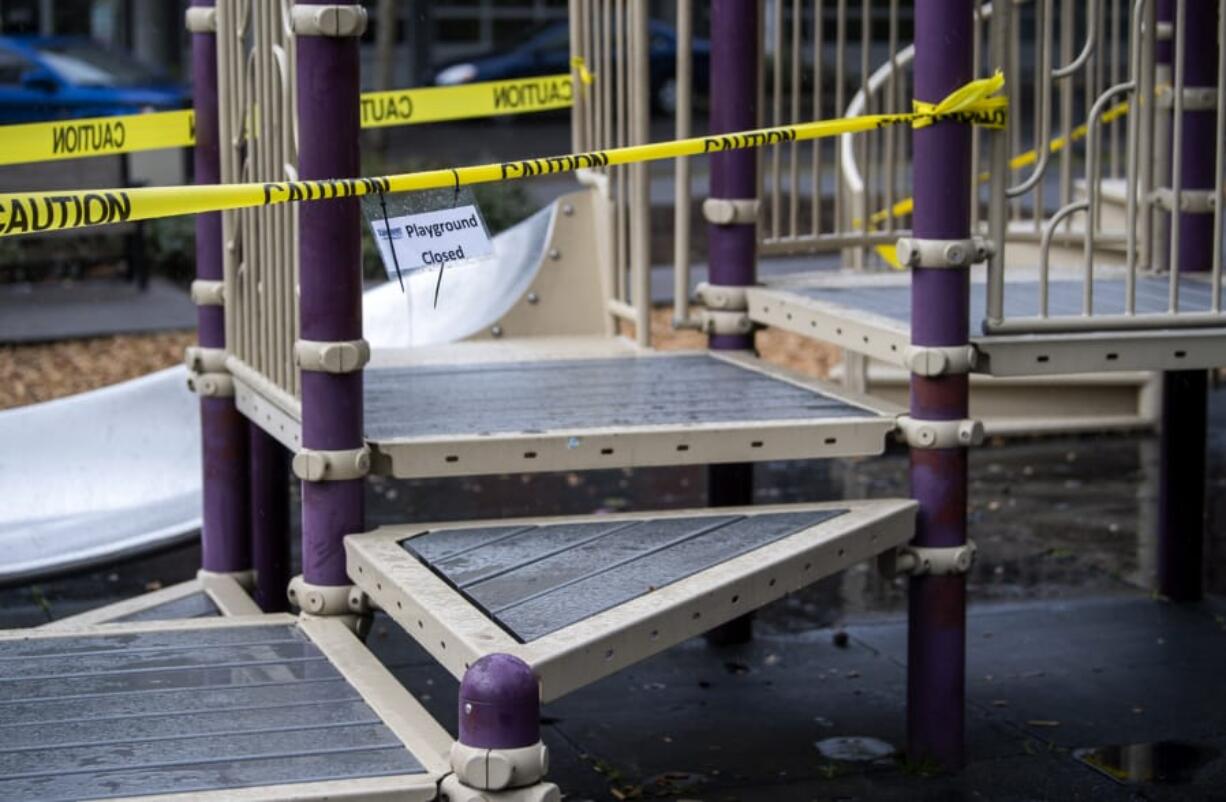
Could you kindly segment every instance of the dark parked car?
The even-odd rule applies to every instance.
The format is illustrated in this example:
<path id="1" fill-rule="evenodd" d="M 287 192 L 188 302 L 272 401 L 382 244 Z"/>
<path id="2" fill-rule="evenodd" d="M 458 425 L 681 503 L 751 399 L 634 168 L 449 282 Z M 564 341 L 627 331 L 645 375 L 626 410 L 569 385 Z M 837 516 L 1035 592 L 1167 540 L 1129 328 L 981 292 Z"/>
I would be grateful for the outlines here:
<path id="1" fill-rule="evenodd" d="M 104 48 L 89 39 L 77 37 L 0 37 L 0 124 L 83 117 L 105 116 L 182 108 L 189 106 L 189 95 L 182 86 L 121 53 Z"/>
<path id="2" fill-rule="evenodd" d="M 569 30 L 565 21 L 545 25 L 513 48 L 453 63 L 437 70 L 433 82 L 437 85 L 454 85 L 482 81 L 500 80 L 570 72 Z M 675 29 L 665 23 L 653 20 L 650 24 L 650 75 L 652 103 L 656 110 L 668 114 L 675 112 L 677 93 L 675 73 L 677 41 Z M 705 96 L 709 70 L 710 46 L 707 40 L 695 39 L 693 43 L 693 69 L 695 94 Z M 595 73 L 599 65 L 588 65 Z"/>

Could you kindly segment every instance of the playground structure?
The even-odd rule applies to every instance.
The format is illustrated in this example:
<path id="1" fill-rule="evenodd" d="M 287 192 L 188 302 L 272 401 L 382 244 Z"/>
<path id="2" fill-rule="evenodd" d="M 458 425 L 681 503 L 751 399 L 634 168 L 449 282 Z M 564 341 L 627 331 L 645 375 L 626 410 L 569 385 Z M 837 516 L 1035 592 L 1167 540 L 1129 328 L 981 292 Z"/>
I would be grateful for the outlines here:
<path id="1" fill-rule="evenodd" d="M 200 345 L 188 355 L 193 386 L 200 395 L 204 480 L 203 567 L 196 584 L 40 632 L 0 635 L 0 652 L 22 677 L 56 677 L 56 664 L 78 672 L 43 687 L 17 723 L 56 721 L 80 696 L 106 689 L 135 698 L 138 726 L 156 730 L 154 711 L 185 714 L 174 760 L 194 766 L 206 757 L 245 761 L 241 771 L 167 769 L 172 758 L 153 741 L 113 756 L 96 743 L 55 750 L 53 726 L 45 734 L 47 749 L 0 775 L 0 795 L 51 799 L 157 793 L 249 798 L 319 798 L 335 792 L 433 799 L 557 799 L 539 742 L 539 705 L 863 560 L 910 576 L 908 753 L 953 767 L 962 761 L 966 571 L 975 548 L 966 539 L 966 452 L 983 436 L 967 409 L 971 373 L 1017 378 L 1117 370 L 1164 371 L 1159 592 L 1176 601 L 1200 597 L 1206 370 L 1226 362 L 1221 308 L 1223 166 L 1214 146 L 1226 134 L 1222 4 L 1135 0 L 1130 16 L 1117 3 L 1092 2 L 1080 24 L 1066 2 L 1055 54 L 1053 0 L 1038 0 L 1035 48 L 1021 47 L 1023 3 L 1007 14 L 971 4 L 917 0 L 912 55 L 902 46 L 897 3 L 889 3 L 890 48 L 875 57 L 863 25 L 859 53 L 863 109 L 901 110 L 913 98 L 935 103 L 989 67 L 1002 67 L 1012 97 L 1006 132 L 981 130 L 957 121 L 711 155 L 708 221 L 710 279 L 689 308 L 688 219 L 678 222 L 676 322 L 710 334 L 710 352 L 652 353 L 649 347 L 648 170 L 645 163 L 580 173 L 584 194 L 561 202 L 552 218 L 552 243 L 529 291 L 551 302 L 563 270 L 596 269 L 608 300 L 597 318 L 575 316 L 572 329 L 537 331 L 518 302 L 495 340 L 371 349 L 363 338 L 359 214 L 355 198 L 198 216 Z M 364 17 L 359 6 L 195 0 L 192 28 L 199 181 L 307 179 L 358 175 L 357 44 Z M 365 528 L 363 478 L 371 472 L 406 477 L 711 464 L 711 510 Z M 807 18 L 800 3 L 769 0 L 775 25 L 770 59 L 759 48 L 764 28 L 755 0 L 717 0 L 712 6 L 711 132 L 750 130 L 761 123 L 768 95 L 777 120 L 828 117 L 820 46 L 812 66 L 802 64 L 802 37 L 825 43 L 821 2 Z M 647 19 L 644 4 L 571 0 L 572 51 L 591 67 L 596 79 L 572 109 L 575 151 L 647 141 Z M 912 498 L 749 507 L 743 464 L 764 460 L 874 455 L 896 434 L 911 448 Z M 909 409 L 792 376 L 751 354 L 755 325 L 778 326 L 911 372 Z M 383 610 L 461 681 L 459 741 L 453 742 L 364 648 L 357 636 L 371 608 Z M 758 253 L 839 253 L 847 272 L 802 275 L 758 285 L 753 271 Z M 303 720 L 274 719 L 288 700 L 319 699 L 348 709 L 329 752 L 312 743 Z M 288 575 L 287 471 L 302 479 L 302 575 Z M 688 134 L 691 91 L 684 48 L 678 57 L 678 134 Z M 849 61 L 846 4 L 836 4 L 836 93 Z M 875 247 L 896 242 L 908 274 L 873 275 Z M 1072 130 L 1078 100 L 1086 106 L 1085 162 L 1055 134 Z M 593 227 L 596 252 L 571 252 L 565 229 Z M 116 713 L 114 697 L 94 696 L 84 714 L 103 721 Z M 275 758 L 250 729 L 281 725 Z M 1034 146 L 1025 178 L 1008 169 L 1010 156 Z M 176 670 L 187 666 L 226 668 L 213 683 Z M 242 721 L 218 722 L 211 710 L 255 707 Z M 243 128 L 244 107 L 265 109 L 258 132 Z M 832 216 L 820 203 L 826 175 L 837 192 Z M 1025 92 L 1036 102 L 1034 131 L 1023 130 Z M 184 621 L 213 611 L 190 600 L 202 593 L 224 618 Z M 1126 99 L 1130 113 L 1108 126 L 1104 114 Z M 12 700 L 34 695 L 33 680 L 13 683 Z M 635 326 L 633 344 L 612 336 L 618 322 Z M 801 96 L 800 70 L 814 69 L 811 96 Z M 1035 262 L 1019 269 L 1005 257 L 1016 248 Z M 234 598 L 244 584 L 265 615 Z M 693 9 L 678 2 L 681 42 Z M 677 165 L 678 194 L 688 191 L 688 166 Z M 1060 181 L 1053 192 L 1044 171 L 1059 163 Z M 281 614 L 287 597 L 303 612 L 296 618 Z"/>

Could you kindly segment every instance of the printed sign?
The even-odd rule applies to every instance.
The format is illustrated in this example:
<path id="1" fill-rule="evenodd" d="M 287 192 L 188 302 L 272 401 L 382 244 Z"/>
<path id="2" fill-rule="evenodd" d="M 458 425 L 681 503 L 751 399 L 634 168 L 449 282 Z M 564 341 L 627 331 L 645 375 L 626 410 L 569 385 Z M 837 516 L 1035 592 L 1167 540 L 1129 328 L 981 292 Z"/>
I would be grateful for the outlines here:
<path id="1" fill-rule="evenodd" d="M 385 218 L 372 216 L 370 222 L 380 255 L 390 279 L 397 279 L 397 267 L 403 276 L 420 269 L 441 267 L 447 264 L 490 256 L 493 252 L 493 245 L 476 206 L 469 204 L 447 209 Z"/>

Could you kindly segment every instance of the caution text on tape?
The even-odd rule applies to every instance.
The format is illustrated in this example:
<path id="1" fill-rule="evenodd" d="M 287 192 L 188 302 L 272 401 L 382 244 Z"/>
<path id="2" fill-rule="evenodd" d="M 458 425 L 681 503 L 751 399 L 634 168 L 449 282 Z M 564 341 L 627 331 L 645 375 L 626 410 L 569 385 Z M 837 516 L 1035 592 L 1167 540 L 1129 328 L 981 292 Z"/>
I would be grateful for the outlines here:
<path id="1" fill-rule="evenodd" d="M 583 153 L 370 178 L 123 189 L 0 194 L 0 237 L 38 232 L 295 202 L 327 200 L 371 194 L 437 189 L 520 179 L 528 177 L 698 155 L 864 132 L 894 125 L 913 125 L 920 121 L 973 122 L 987 100 L 993 108 L 999 108 L 993 96 L 1004 84 L 999 75 L 971 83 L 935 107 L 931 111 L 870 115 L 617 148 Z"/>
<path id="2" fill-rule="evenodd" d="M 116 116 L 0 126 L 0 165 L 111 155 L 157 149 L 192 147 L 195 143 L 195 118 L 191 109 Z M 361 127 L 371 128 L 430 123 L 564 109 L 573 105 L 573 77 L 565 74 L 450 86 L 363 93 L 360 100 Z"/>

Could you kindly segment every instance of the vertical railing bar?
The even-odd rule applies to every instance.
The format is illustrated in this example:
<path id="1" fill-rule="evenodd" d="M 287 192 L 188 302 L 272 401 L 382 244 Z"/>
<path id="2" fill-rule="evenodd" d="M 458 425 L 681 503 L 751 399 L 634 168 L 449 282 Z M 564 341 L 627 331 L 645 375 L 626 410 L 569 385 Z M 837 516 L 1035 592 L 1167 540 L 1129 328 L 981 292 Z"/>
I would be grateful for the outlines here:
<path id="1" fill-rule="evenodd" d="M 1061 4 L 1060 39 L 1060 64 L 1067 65 L 1073 58 L 1073 51 L 1076 22 L 1076 3 L 1065 0 Z M 1059 84 L 1059 129 L 1066 138 L 1073 125 L 1074 86 L 1073 75 L 1070 75 Z M 1058 207 L 1066 206 L 1072 199 L 1072 165 L 1073 148 L 1065 147 L 1060 150 L 1059 159 Z M 1072 233 L 1072 218 L 1066 218 L 1065 232 Z M 1043 203 L 1037 206 L 1039 217 L 1045 213 Z M 1092 89 L 1089 84 L 1087 71 L 1085 90 L 1088 94 Z"/>
<path id="2" fill-rule="evenodd" d="M 979 201 L 980 195 L 978 179 L 979 172 L 982 130 L 977 126 L 973 126 L 971 132 L 971 166 L 972 178 L 969 189 L 971 197 L 970 204 L 970 230 L 973 236 L 978 233 L 981 214 Z M 973 74 L 977 76 L 981 75 L 982 60 L 981 43 L 983 19 L 980 5 L 977 1 L 974 6 L 972 28 L 973 32 L 972 51 Z"/>
<path id="3" fill-rule="evenodd" d="M 290 230 L 288 234 L 288 247 L 291 257 L 289 277 L 291 283 L 290 304 L 290 320 L 287 326 L 288 336 L 294 337 L 300 329 L 298 281 L 301 254 L 299 233 L 300 207 L 294 203 L 289 210 Z M 296 111 L 298 107 L 297 80 L 292 80 L 287 98 L 288 106 L 287 158 L 285 168 L 287 172 L 292 169 L 294 177 L 298 177 L 298 119 Z M 290 9 L 283 5 L 286 15 L 284 23 L 289 52 L 289 74 L 296 76 L 297 46 L 290 20 Z M 301 398 L 301 372 L 295 364 L 292 370 L 292 385 L 294 398 Z"/>
<path id="4" fill-rule="evenodd" d="M 836 10 L 835 97 L 835 115 L 842 115 L 845 109 L 844 97 L 846 42 L 846 0 L 837 0 Z M 835 180 L 834 231 L 843 232 L 848 226 L 847 213 L 844 207 L 844 197 L 845 193 L 842 163 L 836 147 L 834 160 Z"/>
<path id="5" fill-rule="evenodd" d="M 1179 217 L 1183 199 L 1182 193 L 1183 185 L 1182 167 L 1183 163 L 1183 119 L 1185 67 L 1186 15 L 1186 0 L 1176 0 L 1176 10 L 1174 60 L 1174 96 L 1172 144 L 1172 207 L 1171 214 L 1169 296 L 1168 312 L 1174 314 L 1178 312 L 1179 300 L 1179 282 L 1181 266 L 1179 249 L 1181 227 Z"/>
<path id="6" fill-rule="evenodd" d="M 271 67 L 272 29 L 269 19 L 271 4 L 261 4 L 260 29 L 257 39 L 259 51 L 256 61 L 261 113 L 260 126 L 260 140 L 255 147 L 259 156 L 257 170 L 262 177 L 269 174 L 272 151 L 271 141 L 276 110 L 273 98 Z M 275 384 L 280 385 L 281 369 L 275 324 L 270 313 L 275 302 L 276 280 L 273 251 L 275 244 L 270 236 L 261 236 L 260 287 L 261 351 L 265 359 L 265 373 Z M 268 232 L 271 216 L 268 209 L 257 210 L 261 234 Z"/>
<path id="7" fill-rule="evenodd" d="M 287 365 L 290 349 L 280 323 L 280 314 L 283 306 L 282 279 L 284 259 L 280 251 L 278 239 L 282 210 L 278 208 L 264 209 L 266 230 L 271 232 L 268 260 L 266 266 L 270 291 L 264 307 L 265 316 L 269 318 L 270 348 L 276 385 L 282 389 L 288 388 L 289 374 Z M 281 153 L 279 133 L 282 127 L 282 83 L 278 78 L 276 53 L 279 43 L 276 34 L 280 29 L 278 4 L 270 4 L 265 13 L 269 33 L 266 39 L 266 52 L 264 56 L 269 113 L 265 159 L 267 174 L 271 180 L 281 174 Z M 278 24 L 272 23 L 275 15 Z"/>
<path id="8" fill-rule="evenodd" d="M 601 138 L 597 147 L 608 147 L 614 140 L 613 87 L 613 80 L 601 81 L 599 75 L 596 83 L 604 111 L 604 129 L 600 134 Z M 604 19 L 603 30 L 604 41 L 601 56 L 601 71 L 604 75 L 613 77 L 612 64 L 614 42 L 615 38 L 613 28 L 615 24 L 612 14 L 611 0 L 601 0 Z M 604 173 L 608 174 L 607 167 Z"/>
<path id="9" fill-rule="evenodd" d="M 583 5 L 585 42 L 584 63 L 588 66 L 589 70 L 593 68 L 599 49 L 599 37 L 598 16 L 595 0 L 584 0 Z M 588 117 L 586 133 L 586 138 L 592 148 L 597 147 L 595 142 L 599 128 L 599 105 L 593 102 L 589 94 L 585 99 L 585 105 Z"/>
<path id="10" fill-rule="evenodd" d="M 627 271 L 629 257 L 628 253 L 626 209 L 627 171 L 625 167 L 616 167 L 616 196 L 614 200 L 615 220 L 615 259 L 617 280 L 616 285 L 617 298 L 623 302 L 628 302 Z M 617 117 L 616 146 L 621 147 L 627 143 L 627 105 L 625 79 L 627 64 L 626 27 L 626 0 L 616 0 L 615 13 L 615 23 L 617 27 L 615 69 L 617 73 L 615 83 Z"/>
<path id="11" fill-rule="evenodd" d="M 1036 42 L 1036 89 L 1035 94 L 1036 140 L 1034 147 L 1038 158 L 1031 174 L 1021 183 L 1006 190 L 1007 196 L 1020 198 L 1040 184 L 1050 159 L 1050 94 L 1053 81 L 1051 59 L 1053 28 L 1052 0 L 1042 0 L 1042 9 L 1039 13 L 1041 31 Z M 1036 197 L 1036 233 L 1041 231 L 1041 204 Z"/>
<path id="12" fill-rule="evenodd" d="M 884 132 L 884 148 L 885 192 L 884 205 L 886 212 L 886 229 L 893 232 L 897 226 L 894 210 L 897 186 L 897 140 L 901 137 L 895 126 L 889 126 Z M 901 69 L 897 64 L 896 59 L 898 48 L 898 21 L 899 7 L 898 0 L 890 0 L 889 6 L 887 63 L 893 65 L 888 75 L 886 91 L 886 112 L 896 112 L 900 111 L 898 75 Z M 866 230 L 869 223 L 866 219 Z"/>
<path id="13" fill-rule="evenodd" d="M 990 139 L 989 236 L 995 247 L 995 253 L 988 259 L 986 316 L 990 324 L 1003 320 L 1005 284 L 1004 267 L 1008 220 L 1007 199 L 1004 192 L 1008 184 L 1009 138 L 1006 132 L 998 132 Z M 1012 16 L 1012 0 L 994 0 L 989 31 L 989 70 L 1013 63 L 1010 55 Z M 1010 103 L 1018 94 L 1008 88 Z M 1006 77 L 1006 88 L 1011 86 L 1013 74 Z"/>
<path id="14" fill-rule="evenodd" d="M 584 55 L 584 62 L 588 69 L 594 72 L 600 70 L 603 19 L 595 0 L 584 0 L 584 4 L 587 8 L 587 16 L 591 29 L 591 35 L 588 39 Z M 592 124 L 587 137 L 588 146 L 594 150 L 601 147 L 599 141 L 604 122 L 604 107 L 591 97 L 591 87 L 576 85 L 575 90 L 585 95 L 584 101 L 591 110 Z"/>
<path id="15" fill-rule="evenodd" d="M 1110 12 L 1110 31 L 1108 35 L 1110 42 L 1110 73 L 1109 80 L 1112 85 L 1119 83 L 1122 69 L 1120 61 L 1121 53 L 1121 41 L 1123 26 L 1120 15 L 1121 9 L 1119 0 L 1111 0 L 1112 4 Z M 1119 151 L 1120 135 L 1119 126 L 1111 126 L 1111 159 L 1110 172 L 1113 179 L 1120 179 L 1119 158 Z M 1133 98 L 1135 103 L 1137 96 L 1134 91 Z"/>
<path id="16" fill-rule="evenodd" d="M 632 224 L 632 266 L 633 298 L 636 315 L 636 340 L 641 347 L 649 347 L 651 343 L 650 252 L 650 206 L 649 163 L 641 162 L 633 166 L 633 198 L 629 207 L 634 216 Z M 646 144 L 650 139 L 649 27 L 646 3 L 634 2 L 634 30 L 629 42 L 629 52 L 633 54 L 632 74 L 634 83 L 631 88 L 634 105 L 632 116 L 634 127 L 634 144 Z"/>
<path id="17" fill-rule="evenodd" d="M 689 320 L 691 183 L 689 158 L 679 158 L 674 161 L 674 304 L 673 322 L 676 326 Z M 692 65 L 693 15 L 692 0 L 677 0 L 677 49 L 676 66 L 677 106 L 675 112 L 675 134 L 678 139 L 690 138 L 692 129 L 691 99 L 692 93 Z"/>
<path id="18" fill-rule="evenodd" d="M 759 213 L 755 222 L 755 240 L 760 243 L 767 238 L 767 214 L 768 210 L 765 198 L 770 189 L 770 177 L 765 169 L 766 153 L 764 148 L 755 148 L 755 184 L 759 206 Z M 766 58 L 764 45 L 759 40 L 758 44 L 762 51 L 757 61 L 755 97 L 757 101 L 756 116 L 756 127 L 761 128 L 766 126 Z M 765 36 L 766 28 L 767 0 L 757 0 L 756 9 L 759 37 Z"/>
<path id="19" fill-rule="evenodd" d="M 793 0 L 792 5 L 791 38 L 791 116 L 790 123 L 795 124 L 801 122 L 801 94 L 802 90 L 800 62 L 801 58 L 801 41 L 802 15 L 801 0 Z M 789 237 L 796 238 L 799 233 L 799 206 L 801 195 L 799 184 L 799 143 L 793 141 L 789 146 L 789 191 Z"/>
<path id="20" fill-rule="evenodd" d="M 575 87 L 574 100 L 571 106 L 571 145 L 573 152 L 583 152 L 588 144 L 584 135 L 583 113 L 584 101 L 583 94 L 579 87 Z M 568 0 L 569 40 L 569 48 L 572 56 L 581 56 L 583 45 L 581 26 L 582 5 L 585 0 Z"/>
<path id="21" fill-rule="evenodd" d="M 1011 36 L 1009 55 L 1008 75 L 1015 77 L 1011 84 L 1006 82 L 1006 92 L 1010 95 L 1010 109 L 1021 109 L 1023 95 L 1018 85 L 1023 79 L 1021 64 L 1021 23 L 1020 12 L 1010 0 L 1006 0 L 1006 7 L 1009 11 Z M 1010 146 L 1008 153 L 1019 153 L 1023 151 L 1023 125 L 1012 125 L 1009 130 Z M 1022 197 L 1012 198 L 1010 205 L 1010 220 L 1022 221 L 1023 216 Z M 1006 179 L 1006 194 L 1009 185 Z"/>
<path id="22" fill-rule="evenodd" d="M 860 160 L 862 176 L 862 189 L 858 213 L 861 221 L 860 232 L 862 236 L 861 245 L 856 251 L 855 267 L 862 268 L 870 250 L 868 219 L 871 213 L 872 182 L 871 145 L 874 138 L 872 132 L 867 132 L 860 137 Z M 871 46 L 872 13 L 870 0 L 862 0 L 861 7 L 860 65 L 861 79 L 861 91 L 864 98 L 864 113 L 868 114 L 874 112 L 871 105 L 873 98 L 869 86 L 871 70 L 870 50 Z"/>
<path id="23" fill-rule="evenodd" d="M 823 23 L 824 5 L 823 0 L 814 0 L 813 48 L 814 52 L 813 79 L 813 89 L 812 94 L 813 106 L 812 119 L 823 119 L 823 59 L 822 54 L 823 44 Z M 811 184 L 812 188 L 811 233 L 814 238 L 820 235 L 821 209 L 823 198 L 821 183 L 822 165 L 822 141 L 816 138 L 812 143 L 812 169 Z"/>
<path id="24" fill-rule="evenodd" d="M 1087 232 L 1097 231 L 1098 226 L 1099 202 L 1102 177 L 1102 144 L 1105 139 L 1101 121 L 1102 115 L 1114 97 L 1122 92 L 1135 90 L 1135 82 L 1131 82 L 1106 88 L 1089 110 L 1086 123 L 1086 162 L 1087 192 L 1085 201 L 1087 218 L 1086 223 Z M 1083 269 L 1084 275 L 1083 314 L 1090 317 L 1093 313 L 1094 274 L 1093 263 L 1095 241 L 1091 235 L 1083 238 Z"/>
<path id="25" fill-rule="evenodd" d="M 1141 120 L 1140 139 L 1137 152 L 1144 155 L 1139 164 L 1140 185 L 1138 189 L 1139 222 L 1141 226 L 1139 263 L 1137 268 L 1154 269 L 1155 220 L 1151 200 L 1151 194 L 1155 186 L 1154 165 L 1155 132 L 1157 110 L 1156 105 L 1155 85 L 1156 3 L 1137 6 L 1144 9 L 1144 19 L 1133 16 L 1133 25 L 1140 37 L 1140 75 L 1139 94 L 1133 98 L 1132 116 L 1142 115 Z M 1130 182 L 1134 180 L 1134 173 L 1127 176 Z"/>
<path id="26" fill-rule="evenodd" d="M 1152 104 L 1152 96 L 1144 93 L 1145 84 L 1142 79 L 1146 72 L 1142 60 L 1142 17 L 1148 0 L 1136 0 L 1136 10 L 1130 42 L 1130 71 L 1133 88 L 1130 98 L 1130 112 L 1128 122 L 1126 180 L 1126 213 L 1125 217 L 1126 237 L 1125 311 L 1129 316 L 1136 313 L 1136 273 L 1138 264 L 1137 241 L 1137 179 L 1141 148 L 1140 137 L 1142 129 L 1141 113 Z"/>
<path id="27" fill-rule="evenodd" d="M 1214 201 L 1213 250 L 1211 274 L 1212 290 L 1212 312 L 1221 313 L 1221 288 L 1223 268 L 1223 208 L 1226 203 L 1226 156 L 1220 150 L 1214 155 L 1216 166 L 1216 177 L 1214 189 Z M 1216 141 L 1220 143 L 1226 141 L 1226 8 L 1219 7 L 1219 25 L 1217 37 L 1219 52 L 1216 107 L 1217 111 L 1216 134 Z"/>
<path id="28" fill-rule="evenodd" d="M 297 239 L 292 208 L 279 208 L 282 249 L 278 255 L 282 285 L 279 295 L 281 302 L 278 317 L 282 339 L 285 344 L 284 357 L 286 368 L 285 390 L 293 395 L 296 379 L 296 361 L 294 357 L 294 333 L 298 330 L 288 322 L 293 319 L 296 294 L 294 290 L 297 268 L 292 245 Z M 277 175 L 287 179 L 293 151 L 292 139 L 296 105 L 293 96 L 294 81 L 290 77 L 296 68 L 294 56 L 295 45 L 283 4 L 282 13 L 279 19 L 284 65 L 280 90 L 281 123 L 278 129 L 279 139 Z"/>
<path id="29" fill-rule="evenodd" d="M 783 125 L 783 75 L 782 71 L 783 53 L 783 0 L 775 0 L 773 6 L 775 22 L 772 40 L 772 115 L 773 125 L 778 126 Z M 781 231 L 781 147 L 777 144 L 771 146 L 771 163 L 770 230 L 772 239 L 778 239 Z"/>

